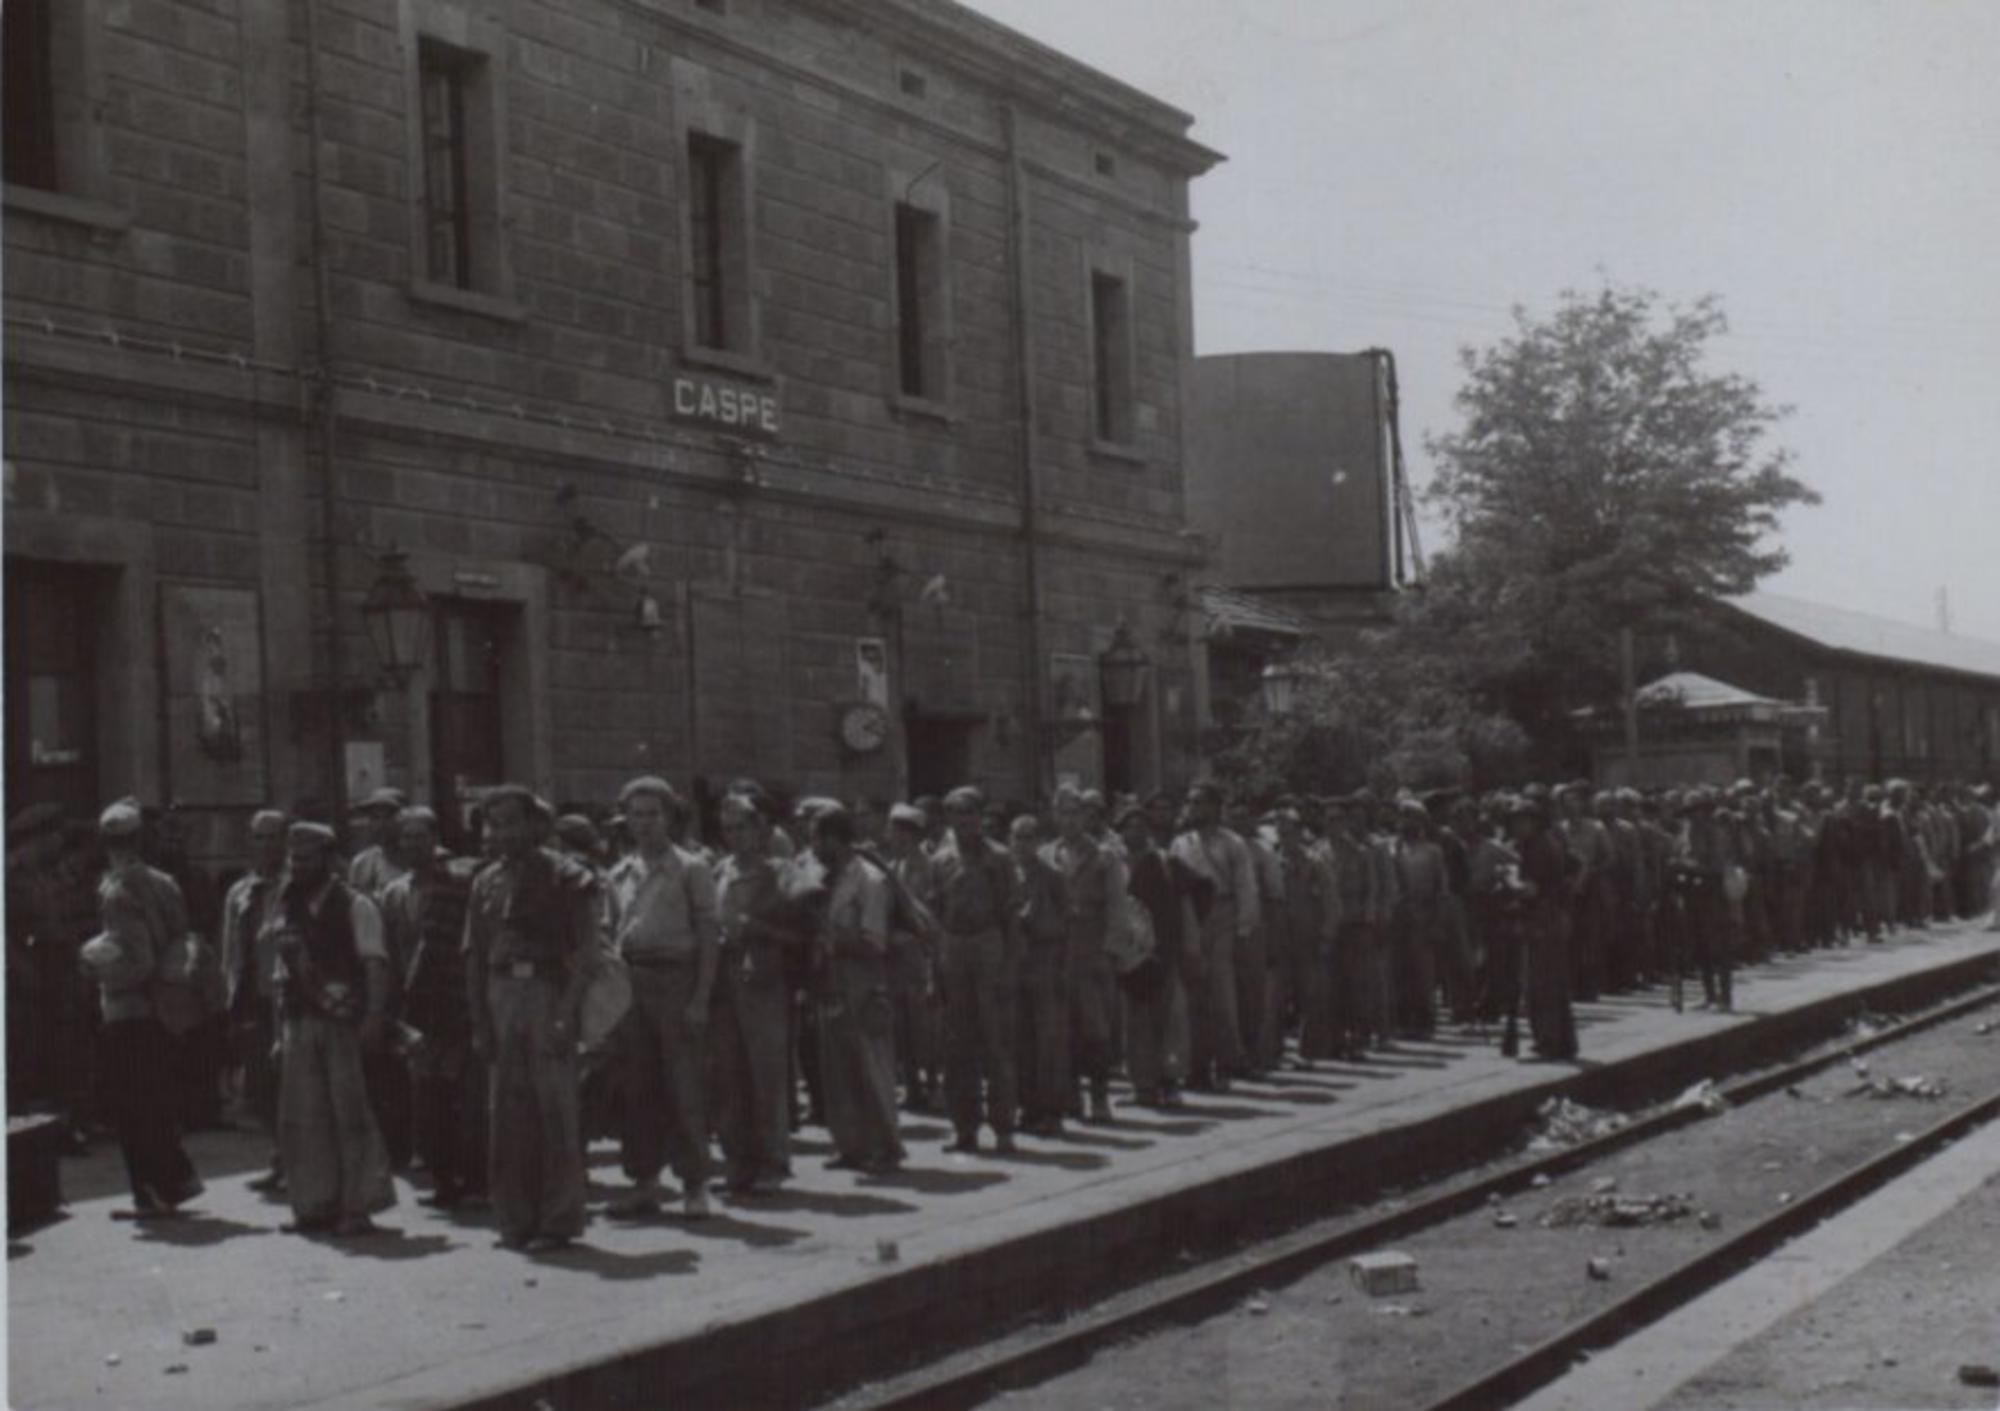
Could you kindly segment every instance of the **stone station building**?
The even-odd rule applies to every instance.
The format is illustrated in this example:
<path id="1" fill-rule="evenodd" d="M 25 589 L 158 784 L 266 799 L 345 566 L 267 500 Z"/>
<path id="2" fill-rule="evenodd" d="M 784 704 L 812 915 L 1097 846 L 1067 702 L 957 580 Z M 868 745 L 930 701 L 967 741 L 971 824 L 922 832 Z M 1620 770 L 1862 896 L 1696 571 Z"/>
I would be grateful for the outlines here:
<path id="1" fill-rule="evenodd" d="M 383 781 L 454 815 L 500 777 L 525 779 L 557 801 L 606 800 L 631 773 L 653 770 L 712 789 L 745 772 L 792 790 L 886 799 L 971 779 L 1026 799 L 1065 775 L 1138 790 L 1192 773 L 1201 707 L 1182 463 L 1191 327 L 1188 183 L 1220 158 L 1189 139 L 1190 117 L 945 0 L 7 0 L 5 236 L 5 526 L 8 810 L 48 797 L 82 810 L 123 791 L 182 806 L 199 856 L 231 854 L 252 806 L 315 800 L 330 812 Z M 408 670 L 386 674 L 362 609 L 403 563 L 423 592 L 428 632 Z"/>

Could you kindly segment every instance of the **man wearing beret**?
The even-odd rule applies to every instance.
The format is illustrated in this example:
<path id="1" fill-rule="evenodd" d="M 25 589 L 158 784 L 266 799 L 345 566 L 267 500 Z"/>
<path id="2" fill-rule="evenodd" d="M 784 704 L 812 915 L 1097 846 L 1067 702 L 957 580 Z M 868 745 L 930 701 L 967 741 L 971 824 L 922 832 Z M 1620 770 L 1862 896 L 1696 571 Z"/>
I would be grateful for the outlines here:
<path id="1" fill-rule="evenodd" d="M 275 932 L 281 1014 L 279 1131 L 281 1158 L 294 1219 L 288 1229 L 303 1233 L 329 1231 L 339 1237 L 374 1232 L 370 1216 L 395 1204 L 388 1152 L 368 1098 L 362 1057 L 385 1046 L 392 981 L 380 913 L 374 901 L 349 885 L 334 866 L 335 833 L 321 822 L 297 821 L 287 830 L 287 875 L 266 926 Z"/>
<path id="2" fill-rule="evenodd" d="M 580 1008 L 596 964 L 600 941 L 599 884 L 590 870 L 538 844 L 546 817 L 532 791 L 512 783 L 494 789 L 482 803 L 486 838 L 495 860 L 474 878 L 465 924 L 466 975 L 474 1049 L 489 1065 L 489 1193 L 506 1249 L 558 1249 L 581 1235 L 588 1216 L 580 1123 L 578 1053 Z"/>
<path id="3" fill-rule="evenodd" d="M 81 955 L 101 990 L 100 1071 L 105 1077 L 105 1108 L 118 1137 L 133 1198 L 133 1208 L 114 1212 L 114 1218 L 165 1219 L 203 1190 L 201 1182 L 183 1148 L 176 1123 L 169 1036 L 154 1012 L 152 995 L 166 947 L 187 934 L 187 912 L 178 887 L 165 873 L 146 865 L 139 855 L 142 814 L 138 801 L 127 798 L 106 807 L 99 821 L 99 836 L 106 855 L 106 868 L 98 889 L 103 932 L 83 946 Z"/>

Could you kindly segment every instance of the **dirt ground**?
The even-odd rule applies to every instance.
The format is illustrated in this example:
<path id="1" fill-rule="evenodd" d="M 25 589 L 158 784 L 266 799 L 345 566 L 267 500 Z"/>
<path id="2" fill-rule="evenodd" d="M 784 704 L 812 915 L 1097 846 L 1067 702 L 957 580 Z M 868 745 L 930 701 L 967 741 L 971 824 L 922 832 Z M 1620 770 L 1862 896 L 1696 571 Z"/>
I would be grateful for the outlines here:
<path id="1" fill-rule="evenodd" d="M 1989 1092 L 2000 1075 L 2000 1035 L 1975 1032 L 1992 1014 L 1985 1010 L 1866 1056 L 1866 1075 L 1843 1063 L 1788 1091 L 1713 1117 L 1398 1244 L 1420 1267 L 1418 1291 L 1372 1298 L 1352 1282 L 1344 1263 L 1263 1293 L 1208 1321 L 1144 1336 L 1053 1382 L 997 1398 L 993 1403 L 1070 1411 L 1171 1411 L 1234 1407 L 1401 1411 L 1434 1399 L 1694 1256 L 1744 1225 Z M 1708 1215 L 1640 1227 L 1543 1226 L 1559 1201 L 1596 1193 L 1631 1198 L 1677 1194 Z M 1920 1077 L 1943 1080 L 1945 1098 L 1878 1098 L 1854 1092 L 1864 1080 Z M 1834 1385 L 1823 1402 L 1691 1399 L 1682 1406 L 1876 1405 Z M 1854 1338 L 1829 1331 L 1830 1377 L 1852 1373 L 1861 1354 Z M 1919 1331 L 1884 1322 L 1881 1347 L 1918 1345 Z M 1988 1345 L 1985 1360 L 2000 1360 L 1991 1338 L 2000 1304 L 1987 1284 Z M 1999 1271 L 1991 1227 L 1967 1235 Z M 1747 1366 L 1735 1386 L 1763 1397 L 1760 1368 Z M 1961 1396 L 1911 1405 L 1994 1405 Z M 1940 1345 L 1964 1346 L 1969 1331 L 1945 1340 Z"/>

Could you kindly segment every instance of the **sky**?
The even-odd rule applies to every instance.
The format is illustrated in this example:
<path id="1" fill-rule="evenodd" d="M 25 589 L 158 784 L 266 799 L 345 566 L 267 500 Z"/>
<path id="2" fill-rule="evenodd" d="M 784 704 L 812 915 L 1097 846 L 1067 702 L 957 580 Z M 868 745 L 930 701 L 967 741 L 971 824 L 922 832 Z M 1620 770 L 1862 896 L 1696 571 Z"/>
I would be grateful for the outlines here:
<path id="1" fill-rule="evenodd" d="M 1732 325 L 1711 347 L 1711 367 L 1755 378 L 1771 401 L 1795 409 L 1776 433 L 1824 504 L 1787 511 L 1780 538 L 1792 561 L 1765 589 L 1935 627 L 1942 589 L 1954 632 L 2000 641 L 2000 88 L 2000 4 L 1985 0 L 1206 0 L 970 0 L 971 7 L 1195 115 L 1193 136 L 1229 159 L 1193 185 L 1196 353 L 1389 347 L 1397 356 L 1406 453 L 1419 486 L 1431 472 L 1422 437 L 1457 427 L 1458 349 L 1504 337 L 1516 306 L 1544 315 L 1564 290 L 1635 284 L 1676 302 L 1717 295 Z"/>

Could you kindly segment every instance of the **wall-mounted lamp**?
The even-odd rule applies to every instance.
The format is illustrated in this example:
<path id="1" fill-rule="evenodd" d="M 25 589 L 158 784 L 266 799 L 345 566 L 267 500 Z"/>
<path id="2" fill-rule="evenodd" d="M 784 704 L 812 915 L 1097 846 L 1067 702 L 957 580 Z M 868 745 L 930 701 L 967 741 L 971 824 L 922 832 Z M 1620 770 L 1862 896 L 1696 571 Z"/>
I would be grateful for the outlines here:
<path id="1" fill-rule="evenodd" d="M 383 679 L 396 689 L 403 690 L 428 659 L 432 628 L 432 606 L 407 567 L 407 555 L 393 545 L 375 553 L 378 572 L 361 605 L 361 615 Z"/>
<path id="2" fill-rule="evenodd" d="M 1146 672 L 1151 661 L 1134 640 L 1125 621 L 1121 619 L 1116 625 L 1110 645 L 1098 658 L 1102 698 L 1106 709 L 1128 709 L 1138 705 L 1144 690 Z"/>

